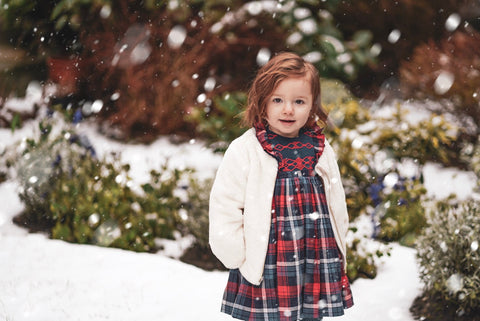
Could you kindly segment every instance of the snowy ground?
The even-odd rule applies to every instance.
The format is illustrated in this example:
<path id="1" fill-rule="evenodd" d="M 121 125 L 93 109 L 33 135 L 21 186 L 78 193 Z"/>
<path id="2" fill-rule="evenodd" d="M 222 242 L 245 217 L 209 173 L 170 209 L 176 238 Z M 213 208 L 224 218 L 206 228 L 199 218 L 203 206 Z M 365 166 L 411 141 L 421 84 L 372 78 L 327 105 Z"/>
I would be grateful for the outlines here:
<path id="1" fill-rule="evenodd" d="M 4 321 L 101 320 L 115 320 L 174 321 L 195 320 L 199 321 L 232 320 L 219 312 L 220 301 L 227 278 L 227 272 L 208 272 L 158 254 L 149 254 L 85 245 L 70 244 L 62 241 L 49 239 L 41 234 L 30 234 L 11 223 L 11 217 L 23 209 L 16 193 L 16 185 L 13 181 L 0 185 L 0 195 L 4 200 L 0 213 L 0 320 Z M 352 289 L 356 305 L 342 317 L 335 319 L 340 321 L 361 320 L 399 320 L 406 321 L 413 320 L 408 311 L 411 302 L 420 291 L 414 250 L 394 244 L 391 256 L 380 267 L 378 277 L 373 280 L 356 280 Z"/>
<path id="2" fill-rule="evenodd" d="M 0 287 L 0 321 L 45 321 L 104 320 L 181 321 L 192 320 L 201 321 L 232 320 L 219 312 L 221 297 L 228 276 L 226 272 L 207 272 L 160 254 L 147 254 L 87 245 L 70 244 L 59 240 L 52 240 L 41 234 L 30 234 L 12 223 L 12 217 L 21 212 L 23 207 L 17 195 L 17 185 L 13 180 L 0 184 Z M 421 292 L 414 250 L 393 243 L 390 257 L 385 258 L 378 271 L 378 276 L 373 280 L 358 279 L 352 286 L 355 303 L 354 307 L 346 311 L 346 315 L 335 319 L 339 321 L 377 320 L 386 321 L 391 320 L 412 321 L 409 308 L 414 298 Z M 98 134 L 87 125 L 81 125 L 80 130 L 88 135 L 99 153 L 118 151 L 122 153 L 123 160 L 131 164 L 131 176 L 139 182 L 146 180 L 150 168 L 159 166 L 167 157 L 174 166 L 198 168 L 201 176 L 212 176 L 221 158 L 213 154 L 200 143 L 194 141 L 180 145 L 172 145 L 165 137 L 150 145 L 127 145 L 111 141 Z M 443 197 L 453 190 L 462 198 L 470 194 L 475 182 L 470 173 L 461 173 L 452 169 L 444 170 L 431 163 L 424 169 L 425 179 L 430 195 Z M 0 149 L 31 133 L 36 125 L 32 121 L 13 134 L 7 129 L 0 129 Z"/>

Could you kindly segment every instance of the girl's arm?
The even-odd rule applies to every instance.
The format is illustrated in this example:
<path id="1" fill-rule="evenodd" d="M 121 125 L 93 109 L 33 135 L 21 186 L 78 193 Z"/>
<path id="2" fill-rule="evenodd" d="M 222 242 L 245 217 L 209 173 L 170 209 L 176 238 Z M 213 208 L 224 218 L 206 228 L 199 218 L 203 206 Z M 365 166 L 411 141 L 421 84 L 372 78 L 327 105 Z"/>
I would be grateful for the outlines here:
<path id="1" fill-rule="evenodd" d="M 245 191 L 247 183 L 248 164 L 246 154 L 235 140 L 227 150 L 223 160 L 217 172 L 210 196 L 209 213 L 209 241 L 212 251 L 219 260 L 229 269 L 239 268 L 245 259 L 245 245 L 243 223 L 243 214 L 245 195 Z"/>

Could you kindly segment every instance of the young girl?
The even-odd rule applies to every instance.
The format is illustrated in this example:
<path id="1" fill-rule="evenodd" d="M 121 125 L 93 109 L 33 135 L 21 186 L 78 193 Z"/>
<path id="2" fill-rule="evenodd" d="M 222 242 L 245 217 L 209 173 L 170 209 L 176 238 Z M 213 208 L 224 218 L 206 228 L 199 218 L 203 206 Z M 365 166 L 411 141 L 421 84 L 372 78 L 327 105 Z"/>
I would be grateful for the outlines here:
<path id="1" fill-rule="evenodd" d="M 353 305 L 349 282 L 345 274 L 346 243 L 345 239 L 348 227 L 348 216 L 344 191 L 334 153 L 317 122 L 326 123 L 327 117 L 321 106 L 319 76 L 314 66 L 293 53 L 280 53 L 260 69 L 249 92 L 248 105 L 243 119 L 252 128 L 231 143 L 218 170 L 210 196 L 210 243 L 212 251 L 230 271 L 229 277 L 222 304 L 222 311 L 237 319 L 246 320 L 320 320 L 324 317 L 342 316 L 345 309 Z"/>

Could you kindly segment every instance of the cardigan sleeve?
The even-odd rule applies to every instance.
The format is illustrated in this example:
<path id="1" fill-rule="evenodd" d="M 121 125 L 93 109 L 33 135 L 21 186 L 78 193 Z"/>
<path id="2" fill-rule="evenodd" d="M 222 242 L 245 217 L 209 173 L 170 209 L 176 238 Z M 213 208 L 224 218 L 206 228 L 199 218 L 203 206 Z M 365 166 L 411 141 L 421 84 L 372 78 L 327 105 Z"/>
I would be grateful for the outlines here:
<path id="1" fill-rule="evenodd" d="M 319 170 L 324 172 L 324 176 L 328 181 L 328 190 L 326 190 L 327 195 L 329 195 L 328 204 L 331 215 L 333 226 L 337 235 L 337 241 L 342 253 L 345 266 L 346 268 L 346 238 L 348 231 L 349 219 L 345 193 L 337 160 L 333 149 L 327 140 L 325 140 L 325 147 L 324 152 L 325 158 L 322 160 L 324 165 L 320 166 Z"/>
<path id="2" fill-rule="evenodd" d="M 213 254 L 229 269 L 239 268 L 245 260 L 245 244 L 243 220 L 243 214 L 248 172 L 247 168 L 248 164 L 246 154 L 238 140 L 232 142 L 226 152 L 217 172 L 210 195 L 209 212 L 209 241 Z"/>

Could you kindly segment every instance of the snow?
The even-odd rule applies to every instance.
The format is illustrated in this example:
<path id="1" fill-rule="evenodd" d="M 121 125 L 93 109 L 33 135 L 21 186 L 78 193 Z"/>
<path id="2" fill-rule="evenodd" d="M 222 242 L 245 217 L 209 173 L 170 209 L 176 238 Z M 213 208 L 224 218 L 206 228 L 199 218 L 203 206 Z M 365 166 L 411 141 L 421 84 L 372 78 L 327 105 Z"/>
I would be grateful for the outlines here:
<path id="1" fill-rule="evenodd" d="M 448 197 L 451 193 L 455 193 L 458 200 L 465 200 L 472 196 L 477 185 L 476 177 L 473 172 L 460 171 L 455 168 L 444 168 L 437 164 L 432 163 L 428 163 L 423 167 L 424 185 L 427 190 L 427 195 L 439 199 L 443 199 Z"/>
<path id="2" fill-rule="evenodd" d="M 11 223 L 11 217 L 23 209 L 16 193 L 16 182 L 7 182 L 0 185 L 0 195 L 4 200 L 0 215 L 0 300 L 0 319 L 12 321 L 91 320 L 143 320 L 176 321 L 190 320 L 207 321 L 232 319 L 219 312 L 222 295 L 228 276 L 227 272 L 208 272 L 159 254 L 137 253 L 123 250 L 87 245 L 70 244 L 62 241 L 48 239 L 44 234 L 30 234 L 25 230 Z M 380 266 L 377 278 L 373 280 L 358 279 L 352 286 L 356 306 L 346 311 L 346 315 L 335 319 L 340 321 L 359 320 L 413 320 L 408 313 L 409 306 L 420 290 L 414 250 L 393 244 L 392 255 Z"/>
<path id="3" fill-rule="evenodd" d="M 0 319 L 11 321 L 89 320 L 94 321 L 107 320 L 182 321 L 186 320 L 209 321 L 233 320 L 219 312 L 223 292 L 228 276 L 227 272 L 220 271 L 208 272 L 166 256 L 166 252 L 152 254 L 135 252 L 89 245 L 70 244 L 62 241 L 49 239 L 43 234 L 31 234 L 12 223 L 12 218 L 24 209 L 17 195 L 17 183 L 10 180 L 0 185 Z M 391 256 L 382 258 L 376 279 L 359 279 L 352 284 L 355 305 L 343 316 L 334 319 L 340 321 L 366 320 L 375 321 L 401 320 L 413 321 L 409 308 L 415 297 L 421 293 L 415 250 L 393 243 L 391 247 Z M 214 154 L 200 142 L 192 141 L 181 144 L 174 144 L 164 137 L 149 145 L 122 144 L 111 140 L 97 133 L 87 122 L 78 126 L 78 131 L 88 136 L 100 156 L 112 152 L 120 152 L 123 161 L 131 165 L 131 176 L 138 184 L 148 179 L 149 168 L 159 168 L 168 158 L 170 166 L 196 168 L 199 176 L 212 177 L 222 157 Z M 469 175 L 452 169 L 443 170 L 430 163 L 424 170 L 426 186 L 433 195 L 444 195 L 453 188 L 464 196 L 472 192 L 475 182 Z M 30 135 L 35 131 L 36 122 L 29 122 L 13 133 L 8 129 L 0 129 L 0 137 L 3 147 Z M 169 243 L 169 255 L 179 257 L 172 252 L 181 251 L 185 246 L 180 240 L 178 246 Z"/>

